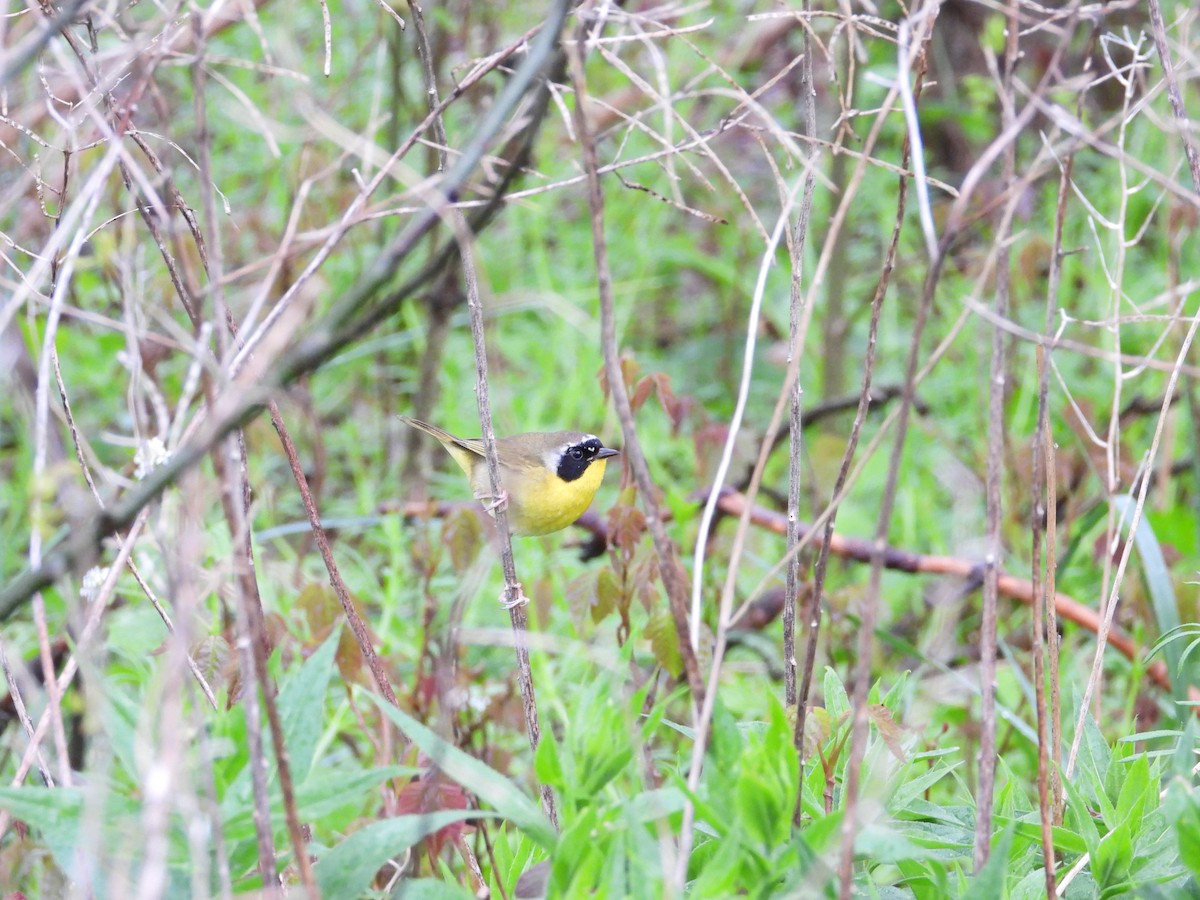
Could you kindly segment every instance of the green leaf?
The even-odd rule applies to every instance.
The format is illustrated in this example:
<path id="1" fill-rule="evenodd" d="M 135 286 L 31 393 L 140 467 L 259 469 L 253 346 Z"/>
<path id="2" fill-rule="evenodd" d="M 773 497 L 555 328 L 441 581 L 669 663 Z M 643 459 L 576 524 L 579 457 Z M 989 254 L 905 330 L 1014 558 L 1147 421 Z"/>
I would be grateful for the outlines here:
<path id="1" fill-rule="evenodd" d="M 1074 825 L 1074 830 L 1083 840 L 1087 848 L 1087 852 L 1094 856 L 1100 841 L 1099 829 L 1088 808 L 1087 799 L 1072 780 L 1064 779 L 1062 783 L 1068 797 L 1068 803 L 1066 809 L 1066 815 Z"/>
<path id="2" fill-rule="evenodd" d="M 407 766 L 384 766 L 365 770 L 351 768 L 324 770 L 321 778 L 313 778 L 296 788 L 296 801 L 299 815 L 302 821 L 318 821 L 349 805 L 357 803 L 364 794 L 383 781 L 418 774 L 420 770 Z M 253 835 L 253 809 L 249 806 L 241 806 L 223 822 L 227 835 Z M 282 822 L 284 814 L 281 796 L 276 791 L 272 798 L 272 815 Z"/>
<path id="3" fill-rule="evenodd" d="M 474 900 L 474 895 L 461 886 L 455 883 L 431 878 L 411 879 L 403 879 L 398 882 L 390 895 L 391 900 Z"/>
<path id="4" fill-rule="evenodd" d="M 682 811 L 686 803 L 686 796 L 679 790 L 671 786 L 658 789 L 644 791 L 635 795 L 624 804 L 624 812 L 631 821 L 640 824 L 645 824 Z"/>
<path id="5" fill-rule="evenodd" d="M 1111 751 L 1093 718 L 1089 715 L 1084 720 L 1084 733 L 1080 745 L 1078 760 L 1080 774 L 1086 777 L 1086 783 L 1090 789 L 1089 798 L 1095 805 L 1099 806 L 1105 822 L 1111 827 L 1117 824 L 1114 808 L 1106 792 L 1106 782 L 1111 764 Z"/>
<path id="6" fill-rule="evenodd" d="M 15 819 L 23 822 L 39 833 L 61 869 L 68 874 L 74 870 L 74 861 L 85 797 L 83 789 L 71 787 L 54 788 L 25 786 L 21 787 L 0 787 L 0 807 Z"/>
<path id="7" fill-rule="evenodd" d="M 1013 839 L 1014 830 L 1011 826 L 1004 829 L 999 838 L 994 841 L 987 861 L 975 876 L 970 880 L 967 890 L 961 895 L 964 900 L 992 900 L 1003 896 Z"/>
<path id="8" fill-rule="evenodd" d="M 677 632 L 673 619 L 669 611 L 659 610 L 651 615 L 643 630 L 645 635 L 649 638 L 653 655 L 656 661 L 676 679 L 683 673 L 683 664 Z"/>
<path id="9" fill-rule="evenodd" d="M 402 732 L 428 756 L 440 770 L 494 808 L 499 814 L 527 833 L 546 849 L 552 848 L 556 842 L 554 829 L 535 803 L 523 794 L 504 776 L 446 741 L 405 713 L 376 695 L 368 695 Z"/>
<path id="10" fill-rule="evenodd" d="M 346 838 L 319 859 L 314 869 L 321 895 L 328 897 L 358 897 L 366 891 L 381 866 L 388 860 L 401 855 L 419 841 L 442 828 L 470 818 L 484 817 L 490 814 L 474 810 L 452 810 L 393 818 L 373 823 Z"/>
<path id="11" fill-rule="evenodd" d="M 832 725 L 836 728 L 839 719 L 850 713 L 850 702 L 843 684 L 836 671 L 831 667 L 826 666 L 824 674 L 823 685 L 824 705 L 832 720 Z"/>
<path id="12" fill-rule="evenodd" d="M 567 786 L 557 740 L 552 733 L 546 731 L 541 737 L 534 759 L 535 773 L 540 782 L 556 789 L 562 789 Z"/>
<path id="13" fill-rule="evenodd" d="M 743 766 L 734 785 L 734 798 L 739 824 L 748 831 L 751 838 L 762 845 L 762 849 L 768 851 L 780 841 L 790 819 L 790 808 L 784 809 L 785 802 L 790 798 L 781 797 L 776 787 L 761 777 L 759 772 L 748 766 Z"/>
<path id="14" fill-rule="evenodd" d="M 1164 798 L 1163 811 L 1174 828 L 1179 848 L 1180 859 L 1197 880 L 1200 881 L 1200 797 L 1185 778 L 1177 776 L 1168 784 Z"/>
<path id="15" fill-rule="evenodd" d="M 312 769 L 315 752 L 323 727 L 325 700 L 340 635 L 340 629 L 335 629 L 317 650 L 283 685 L 278 696 L 277 705 L 294 782 L 298 784 L 306 781 Z"/>
<path id="16" fill-rule="evenodd" d="M 1128 825 L 1132 834 L 1136 836 L 1140 832 L 1143 815 L 1147 809 L 1158 805 L 1153 799 L 1154 790 L 1151 782 L 1149 760 L 1147 754 L 1139 754 L 1130 764 L 1119 767 L 1124 773 L 1116 804 L 1116 814 L 1119 821 Z"/>
<path id="17" fill-rule="evenodd" d="M 1098 847 L 1091 860 L 1091 868 L 1093 876 L 1101 888 L 1122 884 L 1128 881 L 1133 855 L 1133 849 L 1128 826 L 1123 822 L 1102 838 Z"/>

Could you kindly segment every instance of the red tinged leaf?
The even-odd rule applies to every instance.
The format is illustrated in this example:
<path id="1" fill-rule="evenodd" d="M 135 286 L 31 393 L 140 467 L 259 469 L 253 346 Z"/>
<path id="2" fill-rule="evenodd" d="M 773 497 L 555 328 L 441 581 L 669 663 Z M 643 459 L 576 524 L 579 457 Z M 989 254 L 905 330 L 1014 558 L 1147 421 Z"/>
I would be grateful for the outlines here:
<path id="1" fill-rule="evenodd" d="M 610 553 L 620 556 L 620 560 L 614 558 L 614 564 L 624 561 L 627 565 L 647 528 L 646 516 L 634 506 L 624 505 L 614 505 L 609 511 L 607 528 Z"/>
<path id="2" fill-rule="evenodd" d="M 460 785 L 443 781 L 435 773 L 411 781 L 401 789 L 395 800 L 395 809 L 398 816 L 430 813 L 453 810 L 463 810 L 471 808 L 470 800 L 465 791 Z M 459 822 L 445 826 L 425 839 L 431 861 L 437 858 L 446 844 L 455 842 L 459 838 L 475 829 L 466 822 Z"/>

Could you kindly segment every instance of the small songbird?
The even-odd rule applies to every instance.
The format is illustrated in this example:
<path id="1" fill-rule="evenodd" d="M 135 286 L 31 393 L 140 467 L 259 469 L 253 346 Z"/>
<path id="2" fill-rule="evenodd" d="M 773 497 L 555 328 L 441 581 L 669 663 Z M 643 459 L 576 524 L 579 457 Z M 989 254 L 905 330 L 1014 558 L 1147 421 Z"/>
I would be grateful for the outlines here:
<path id="1" fill-rule="evenodd" d="M 401 420 L 437 439 L 466 473 L 476 498 L 487 502 L 485 507 L 493 514 L 498 505 L 506 502 L 508 527 L 514 535 L 527 536 L 543 535 L 565 528 L 581 516 L 591 502 L 602 481 L 607 459 L 618 455 L 620 451 L 605 447 L 595 435 L 577 432 L 535 432 L 500 438 L 496 441 L 502 489 L 500 497 L 493 497 L 483 440 L 459 438 L 433 425 L 402 415 Z"/>

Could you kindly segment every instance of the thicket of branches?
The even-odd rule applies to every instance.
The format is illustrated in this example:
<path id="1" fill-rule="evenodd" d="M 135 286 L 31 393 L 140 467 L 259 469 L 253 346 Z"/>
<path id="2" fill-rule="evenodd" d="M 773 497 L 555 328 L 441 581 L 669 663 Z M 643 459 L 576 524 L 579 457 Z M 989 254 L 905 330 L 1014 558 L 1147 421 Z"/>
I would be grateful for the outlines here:
<path id="1" fill-rule="evenodd" d="M 1198 890 L 1200 856 L 1195 741 L 1200 396 L 1196 350 L 1200 181 L 1197 12 L 1189 3 L 566 3 L 503 11 L 488 4 L 123 4 L 75 0 L 9 11 L 2 36 L 0 402 L 0 658 L 9 692 L 1 712 L 0 887 L 29 895 L 202 896 L 289 885 L 333 897 L 398 890 L 418 875 L 507 896 L 540 880 L 554 896 L 843 895 L 889 886 L 920 895 Z M 584 560 L 565 559 L 561 538 L 516 545 L 452 496 L 396 412 L 484 435 L 605 425 L 625 464 L 585 520 Z M 504 632 L 481 599 L 502 571 L 506 597 L 529 593 Z"/>

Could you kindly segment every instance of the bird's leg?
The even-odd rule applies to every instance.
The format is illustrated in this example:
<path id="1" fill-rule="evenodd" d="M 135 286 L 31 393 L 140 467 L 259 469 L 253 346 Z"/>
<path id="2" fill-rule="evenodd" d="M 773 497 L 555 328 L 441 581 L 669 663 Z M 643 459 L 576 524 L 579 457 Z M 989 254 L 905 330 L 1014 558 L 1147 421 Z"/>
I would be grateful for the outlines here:
<path id="1" fill-rule="evenodd" d="M 508 493 L 502 486 L 498 496 L 488 492 L 475 492 L 473 495 L 476 499 L 483 503 L 485 511 L 494 515 L 495 511 L 501 507 L 505 507 L 509 499 Z"/>
<path id="2" fill-rule="evenodd" d="M 516 589 L 516 597 L 510 601 L 507 597 L 507 588 L 501 592 L 498 599 L 500 604 L 504 609 L 509 610 L 521 606 L 529 605 L 530 600 L 523 592 L 523 588 L 519 582 L 515 582 L 514 585 Z"/>

